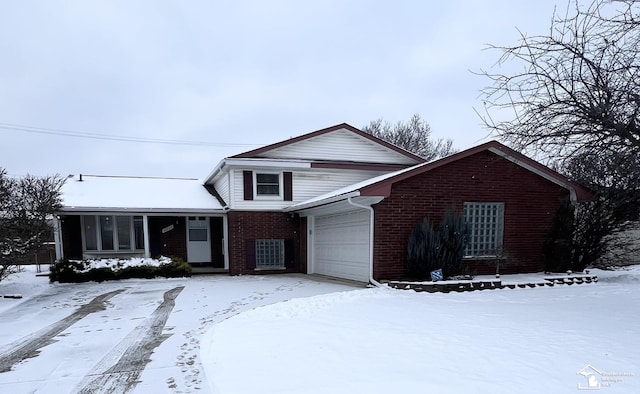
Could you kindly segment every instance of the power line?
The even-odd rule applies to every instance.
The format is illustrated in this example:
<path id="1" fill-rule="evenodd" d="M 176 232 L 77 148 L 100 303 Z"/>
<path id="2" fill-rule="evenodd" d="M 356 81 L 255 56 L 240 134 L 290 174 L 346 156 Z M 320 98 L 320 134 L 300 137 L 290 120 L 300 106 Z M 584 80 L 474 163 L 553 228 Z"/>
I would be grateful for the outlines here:
<path id="1" fill-rule="evenodd" d="M 210 146 L 226 147 L 247 146 L 261 146 L 265 144 L 233 143 L 221 143 L 198 141 L 164 139 L 115 135 L 75 131 L 62 129 L 47 128 L 23 125 L 0 122 L 0 129 L 32 133 L 81 138 L 128 142 L 165 144 L 172 145 Z"/>

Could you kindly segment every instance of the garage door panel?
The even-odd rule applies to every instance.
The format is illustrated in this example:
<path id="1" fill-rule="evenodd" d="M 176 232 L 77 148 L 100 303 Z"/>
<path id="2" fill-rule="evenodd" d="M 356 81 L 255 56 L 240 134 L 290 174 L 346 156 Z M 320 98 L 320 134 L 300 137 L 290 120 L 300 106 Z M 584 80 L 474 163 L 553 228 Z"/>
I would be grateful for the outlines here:
<path id="1" fill-rule="evenodd" d="M 369 212 L 364 210 L 360 210 L 350 213 L 316 217 L 314 228 L 314 272 L 325 275 L 368 282 L 369 274 Z"/>

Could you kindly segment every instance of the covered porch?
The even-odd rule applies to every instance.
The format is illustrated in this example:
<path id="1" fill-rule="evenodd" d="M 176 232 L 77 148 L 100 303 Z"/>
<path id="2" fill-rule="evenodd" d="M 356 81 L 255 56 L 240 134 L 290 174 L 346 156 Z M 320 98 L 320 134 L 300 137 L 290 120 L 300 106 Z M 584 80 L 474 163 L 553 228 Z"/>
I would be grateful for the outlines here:
<path id="1" fill-rule="evenodd" d="M 54 220 L 54 229 L 57 259 L 77 259 L 151 257 L 165 256 L 180 259 L 189 263 L 193 266 L 223 271 L 229 268 L 227 248 L 227 216 L 221 200 L 204 187 L 200 181 L 194 179 L 150 178 L 82 175 L 78 178 L 70 176 L 62 187 L 63 206 Z"/>
<path id="2" fill-rule="evenodd" d="M 56 219 L 57 236 L 56 259 L 80 259 L 146 257 L 156 258 L 162 256 L 177 258 L 189 262 L 193 267 L 212 268 L 224 272 L 229 266 L 226 250 L 226 215 L 214 215 L 203 213 L 185 215 L 151 214 L 134 214 L 118 212 L 87 212 L 83 213 L 61 214 Z"/>

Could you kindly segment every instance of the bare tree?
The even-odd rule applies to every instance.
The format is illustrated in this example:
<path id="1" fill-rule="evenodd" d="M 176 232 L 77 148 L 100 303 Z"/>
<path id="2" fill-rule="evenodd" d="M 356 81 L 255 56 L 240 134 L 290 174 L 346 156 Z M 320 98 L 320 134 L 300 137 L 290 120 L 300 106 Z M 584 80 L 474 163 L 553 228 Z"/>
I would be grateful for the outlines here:
<path id="1" fill-rule="evenodd" d="M 14 178 L 8 177 L 5 170 L 0 167 L 0 280 L 17 271 L 17 264 L 40 247 L 51 231 L 50 220 L 54 212 L 59 209 L 61 204 L 60 189 L 65 180 L 59 176 L 36 177 L 28 175 L 22 178 Z"/>
<path id="2" fill-rule="evenodd" d="M 501 70 L 508 65 L 514 72 L 479 72 L 490 80 L 490 85 L 481 91 L 485 108 L 479 115 L 489 129 L 518 149 L 546 154 L 548 158 L 558 160 L 560 169 L 592 190 L 596 196 L 592 201 L 576 205 L 572 219 L 572 267 L 580 269 L 597 261 L 609 250 L 615 235 L 623 231 L 630 220 L 637 220 L 640 203 L 639 173 L 640 141 L 640 3 L 632 0 L 594 0 L 583 6 L 576 0 L 569 0 L 565 9 L 554 12 L 548 33 L 530 36 L 521 32 L 518 42 L 512 46 L 489 46 L 501 53 L 495 69 Z"/>
<path id="3" fill-rule="evenodd" d="M 448 156 L 457 151 L 452 147 L 453 141 L 450 139 L 445 139 L 441 138 L 436 140 L 432 139 L 430 127 L 426 121 L 421 118 L 419 114 L 415 114 L 408 122 L 398 122 L 394 125 L 382 119 L 373 120 L 367 125 L 362 128 L 362 131 L 402 148 L 429 161 Z"/>
<path id="4" fill-rule="evenodd" d="M 629 0 L 616 1 L 594 0 L 587 6 L 582 6 L 576 1 L 571 0 L 563 13 L 554 12 L 548 34 L 529 36 L 521 32 L 519 42 L 513 46 L 489 46 L 502 53 L 495 68 L 500 68 L 506 64 L 519 66 L 520 70 L 510 74 L 483 70 L 479 73 L 489 78 L 491 82 L 482 92 L 485 109 L 479 113 L 485 125 L 495 133 L 519 149 L 529 149 L 543 152 L 552 157 L 565 158 L 579 152 L 625 151 L 640 152 L 640 2 Z M 513 111 L 513 116 L 503 121 L 503 110 Z"/>
<path id="5" fill-rule="evenodd" d="M 575 265 L 582 266 L 602 262 L 604 257 L 609 257 L 608 265 L 623 263 L 631 255 L 638 253 L 640 246 L 637 241 L 628 236 L 635 226 L 640 214 L 640 156 L 623 151 L 603 152 L 597 155 L 583 152 L 575 155 L 567 161 L 564 170 L 567 175 L 588 187 L 595 193 L 594 201 L 585 202 L 576 207 L 576 222 L 574 238 L 575 251 L 573 260 Z"/>

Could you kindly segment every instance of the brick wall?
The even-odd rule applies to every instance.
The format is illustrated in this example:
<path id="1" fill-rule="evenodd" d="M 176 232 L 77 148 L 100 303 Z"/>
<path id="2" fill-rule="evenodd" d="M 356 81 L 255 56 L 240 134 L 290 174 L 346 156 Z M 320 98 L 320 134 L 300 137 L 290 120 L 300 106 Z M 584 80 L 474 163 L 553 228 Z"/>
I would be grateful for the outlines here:
<path id="1" fill-rule="evenodd" d="M 301 272 L 301 266 L 306 266 L 306 258 L 302 254 L 300 231 L 302 223 L 299 217 L 279 212 L 252 212 L 232 211 L 227 213 L 229 240 L 229 270 L 232 275 L 244 274 L 265 273 L 265 271 L 255 271 L 247 261 L 246 242 L 257 239 L 293 239 L 294 251 L 294 266 L 287 268 L 286 272 Z"/>
<path id="2" fill-rule="evenodd" d="M 427 215 L 437 226 L 447 208 L 453 208 L 461 212 L 464 202 L 505 202 L 503 246 L 507 259 L 501 266 L 502 273 L 539 271 L 543 269 L 541 251 L 543 243 L 559 201 L 570 196 L 567 190 L 489 151 L 484 151 L 447 165 L 394 184 L 390 196 L 374 206 L 375 216 L 374 277 L 378 279 L 395 279 L 405 276 L 406 248 L 410 232 Z M 469 268 L 477 273 L 495 273 L 495 261 L 468 261 Z"/>
<path id="3" fill-rule="evenodd" d="M 163 217 L 149 216 L 149 225 L 150 251 L 153 258 L 161 255 L 169 257 L 175 257 L 187 261 L 186 239 L 186 225 L 184 217 Z M 173 225 L 173 229 L 165 233 L 162 233 L 162 228 Z"/>

